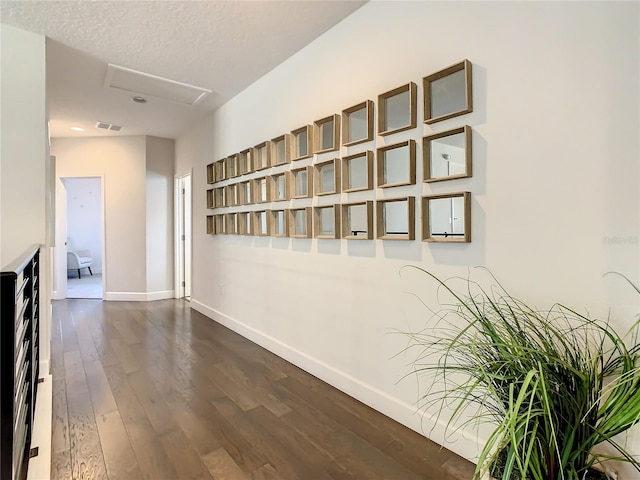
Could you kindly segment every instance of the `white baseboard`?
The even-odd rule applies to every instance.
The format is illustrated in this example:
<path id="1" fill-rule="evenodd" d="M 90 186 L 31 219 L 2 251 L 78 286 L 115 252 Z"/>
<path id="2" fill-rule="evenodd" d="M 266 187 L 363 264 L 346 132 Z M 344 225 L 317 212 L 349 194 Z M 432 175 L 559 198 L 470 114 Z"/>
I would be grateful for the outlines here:
<path id="1" fill-rule="evenodd" d="M 104 300 L 109 301 L 150 301 L 174 298 L 174 290 L 166 290 L 168 291 L 146 292 L 106 292 L 104 295 Z"/>
<path id="2" fill-rule="evenodd" d="M 192 308 L 304 370 L 400 423 L 469 460 L 475 462 L 484 442 L 475 435 L 462 433 L 456 436 L 455 442 L 446 441 L 446 420 L 427 416 L 417 411 L 416 407 L 370 385 L 274 338 L 226 315 L 192 298 L 191 303 Z"/>

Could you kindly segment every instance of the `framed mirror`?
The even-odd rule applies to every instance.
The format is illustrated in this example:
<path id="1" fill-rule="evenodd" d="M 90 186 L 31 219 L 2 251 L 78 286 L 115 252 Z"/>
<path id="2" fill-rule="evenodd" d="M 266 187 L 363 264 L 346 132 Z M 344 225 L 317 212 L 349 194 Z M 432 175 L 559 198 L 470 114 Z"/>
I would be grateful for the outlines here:
<path id="1" fill-rule="evenodd" d="M 290 176 L 289 183 L 291 191 L 290 198 L 308 198 L 313 196 L 313 166 L 309 166 L 298 169 L 294 169 L 289 172 Z"/>
<path id="2" fill-rule="evenodd" d="M 269 235 L 275 237 L 284 237 L 288 236 L 288 229 L 287 218 L 285 210 L 270 210 L 269 213 L 270 226 L 269 227 Z"/>
<path id="3" fill-rule="evenodd" d="M 472 112 L 473 108 L 472 99 L 472 64 L 467 59 L 423 78 L 424 96 L 424 122 L 429 124 Z"/>
<path id="4" fill-rule="evenodd" d="M 288 210 L 289 236 L 295 238 L 312 238 L 312 207 L 306 207 L 308 208 L 292 209 Z"/>
<path id="5" fill-rule="evenodd" d="M 344 146 L 349 146 L 373 140 L 373 103 L 370 99 L 361 103 L 342 111 L 342 141 Z"/>
<path id="6" fill-rule="evenodd" d="M 313 229 L 315 238 L 335 239 L 340 237 L 340 207 L 339 203 L 334 205 L 314 207 L 314 225 Z"/>
<path id="7" fill-rule="evenodd" d="M 226 204 L 225 187 L 218 187 L 214 189 L 214 208 L 218 208 L 222 207 L 227 206 Z"/>
<path id="8" fill-rule="evenodd" d="M 398 186 L 415 184 L 416 178 L 416 169 L 415 165 L 416 147 L 414 139 L 403 142 L 379 148 L 377 152 L 377 182 L 379 188 L 385 188 Z"/>
<path id="9" fill-rule="evenodd" d="M 291 158 L 290 151 L 290 145 L 291 143 L 289 134 L 285 134 L 281 136 L 271 140 L 270 144 L 271 148 L 271 153 L 270 157 L 272 166 L 283 165 L 289 163 Z"/>
<path id="10" fill-rule="evenodd" d="M 251 153 L 251 149 L 246 149 L 238 154 L 238 161 L 240 173 L 242 175 L 254 172 L 252 161 Z"/>
<path id="11" fill-rule="evenodd" d="M 373 187 L 373 151 L 367 151 L 352 155 L 343 157 L 342 162 L 341 174 L 342 180 L 342 192 L 352 192 L 364 190 L 371 190 Z"/>
<path id="12" fill-rule="evenodd" d="M 238 219 L 236 213 L 228 213 L 225 215 L 226 229 L 226 233 L 229 235 L 238 235 Z"/>
<path id="13" fill-rule="evenodd" d="M 471 212 L 470 191 L 449 194 L 426 196 L 422 198 L 422 240 L 430 242 L 452 242 L 467 243 L 471 241 Z"/>
<path id="14" fill-rule="evenodd" d="M 270 223 L 269 219 L 270 211 L 268 210 L 262 210 L 253 212 L 253 231 L 255 236 L 269 236 L 269 231 Z"/>
<path id="15" fill-rule="evenodd" d="M 340 160 L 337 158 L 329 161 L 316 164 L 313 167 L 315 171 L 314 176 L 315 186 L 314 191 L 317 196 L 339 193 L 340 191 Z"/>
<path id="16" fill-rule="evenodd" d="M 342 238 L 360 240 L 368 240 L 373 239 L 373 201 L 366 201 L 355 203 L 343 204 L 341 210 L 341 230 Z"/>
<path id="17" fill-rule="evenodd" d="M 423 160 L 424 182 L 433 182 L 468 177 L 472 177 L 472 132 L 471 127 L 466 126 L 429 136 L 423 138 Z"/>
<path id="18" fill-rule="evenodd" d="M 237 214 L 238 216 L 238 233 L 241 235 L 249 236 L 253 234 L 253 224 L 251 216 L 251 212 L 241 212 Z"/>
<path id="19" fill-rule="evenodd" d="M 237 155 L 234 154 L 226 158 L 225 162 L 226 174 L 226 178 L 233 178 L 239 175 L 237 167 Z"/>
<path id="20" fill-rule="evenodd" d="M 268 182 L 266 176 L 261 178 L 257 178 L 253 180 L 251 191 L 253 198 L 253 203 L 264 203 L 270 201 L 269 196 L 269 191 Z"/>
<path id="21" fill-rule="evenodd" d="M 340 144 L 340 115 L 332 115 L 314 122 L 314 144 L 316 148 L 315 153 L 323 153 L 333 151 L 338 149 Z"/>
<path id="22" fill-rule="evenodd" d="M 206 234 L 211 235 L 215 234 L 215 224 L 214 215 L 207 215 L 206 220 Z"/>
<path id="23" fill-rule="evenodd" d="M 267 141 L 253 147 L 252 154 L 253 166 L 255 171 L 262 170 L 271 167 L 271 150 L 270 141 Z"/>
<path id="24" fill-rule="evenodd" d="M 207 184 L 211 184 L 215 183 L 215 172 L 214 163 L 209 163 L 206 168 L 207 180 Z"/>
<path id="25" fill-rule="evenodd" d="M 225 188 L 225 192 L 226 206 L 235 206 L 238 204 L 237 191 L 237 184 L 230 184 L 232 185 L 227 185 Z"/>
<path id="26" fill-rule="evenodd" d="M 252 182 L 248 180 L 238 184 L 238 201 L 239 205 L 248 205 L 252 203 L 251 186 Z"/>
<path id="27" fill-rule="evenodd" d="M 417 87 L 415 83 L 411 82 L 407 84 L 380 95 L 378 98 L 378 131 L 379 135 L 383 136 L 399 132 L 416 127 L 417 121 L 417 115 L 416 111 L 417 101 Z"/>
<path id="28" fill-rule="evenodd" d="M 312 128 L 309 124 L 291 132 L 291 137 L 292 151 L 291 156 L 293 161 L 310 157 L 313 153 L 313 141 Z"/>
<path id="29" fill-rule="evenodd" d="M 376 228 L 377 238 L 388 240 L 415 240 L 415 197 L 404 197 L 394 199 L 378 200 L 376 204 Z"/>
<path id="30" fill-rule="evenodd" d="M 288 200 L 288 195 L 289 191 L 287 183 L 287 178 L 286 171 L 280 174 L 269 176 L 270 182 L 270 201 L 279 201 Z"/>
<path id="31" fill-rule="evenodd" d="M 225 180 L 227 178 L 225 174 L 225 159 L 220 159 L 222 160 L 219 160 L 214 163 L 214 167 L 215 181 L 218 182 Z"/>
<path id="32" fill-rule="evenodd" d="M 218 215 L 214 215 L 214 233 L 217 234 L 226 234 L 226 226 L 225 215 L 223 214 L 216 214 Z"/>
<path id="33" fill-rule="evenodd" d="M 215 208 L 214 191 L 214 189 L 209 189 L 206 191 L 206 195 L 207 209 L 211 209 Z"/>

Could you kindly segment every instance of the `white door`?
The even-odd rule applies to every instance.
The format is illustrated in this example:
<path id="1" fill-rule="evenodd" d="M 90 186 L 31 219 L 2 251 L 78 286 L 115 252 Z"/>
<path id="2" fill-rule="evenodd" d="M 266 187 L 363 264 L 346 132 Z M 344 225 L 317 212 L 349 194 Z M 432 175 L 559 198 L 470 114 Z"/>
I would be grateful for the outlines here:
<path id="1" fill-rule="evenodd" d="M 177 178 L 176 179 L 176 190 L 175 194 L 176 200 L 176 212 L 175 216 L 176 226 L 175 247 L 176 294 L 176 298 L 190 298 L 191 294 L 191 235 L 192 227 L 191 223 L 192 211 L 192 203 L 191 173 Z"/>

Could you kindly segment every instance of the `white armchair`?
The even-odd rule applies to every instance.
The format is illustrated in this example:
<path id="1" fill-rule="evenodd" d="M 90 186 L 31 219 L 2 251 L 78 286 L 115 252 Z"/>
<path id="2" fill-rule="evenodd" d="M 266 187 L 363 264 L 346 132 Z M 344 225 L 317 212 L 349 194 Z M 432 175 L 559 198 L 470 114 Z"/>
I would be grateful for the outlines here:
<path id="1" fill-rule="evenodd" d="M 80 270 L 83 268 L 88 268 L 90 274 L 92 275 L 91 267 L 93 260 L 89 251 L 85 250 L 79 250 L 76 252 L 67 252 L 67 270 L 77 270 L 79 278 L 81 278 L 81 274 Z"/>

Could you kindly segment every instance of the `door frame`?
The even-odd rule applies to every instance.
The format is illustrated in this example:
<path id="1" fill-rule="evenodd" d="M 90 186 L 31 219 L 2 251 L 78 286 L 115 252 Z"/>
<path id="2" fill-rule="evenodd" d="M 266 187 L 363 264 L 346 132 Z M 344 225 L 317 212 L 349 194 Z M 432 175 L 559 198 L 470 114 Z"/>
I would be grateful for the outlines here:
<path id="1" fill-rule="evenodd" d="M 192 170 L 191 172 L 181 175 L 175 175 L 174 187 L 174 280 L 175 298 L 191 298 L 192 268 L 191 270 L 192 250 Z"/>

